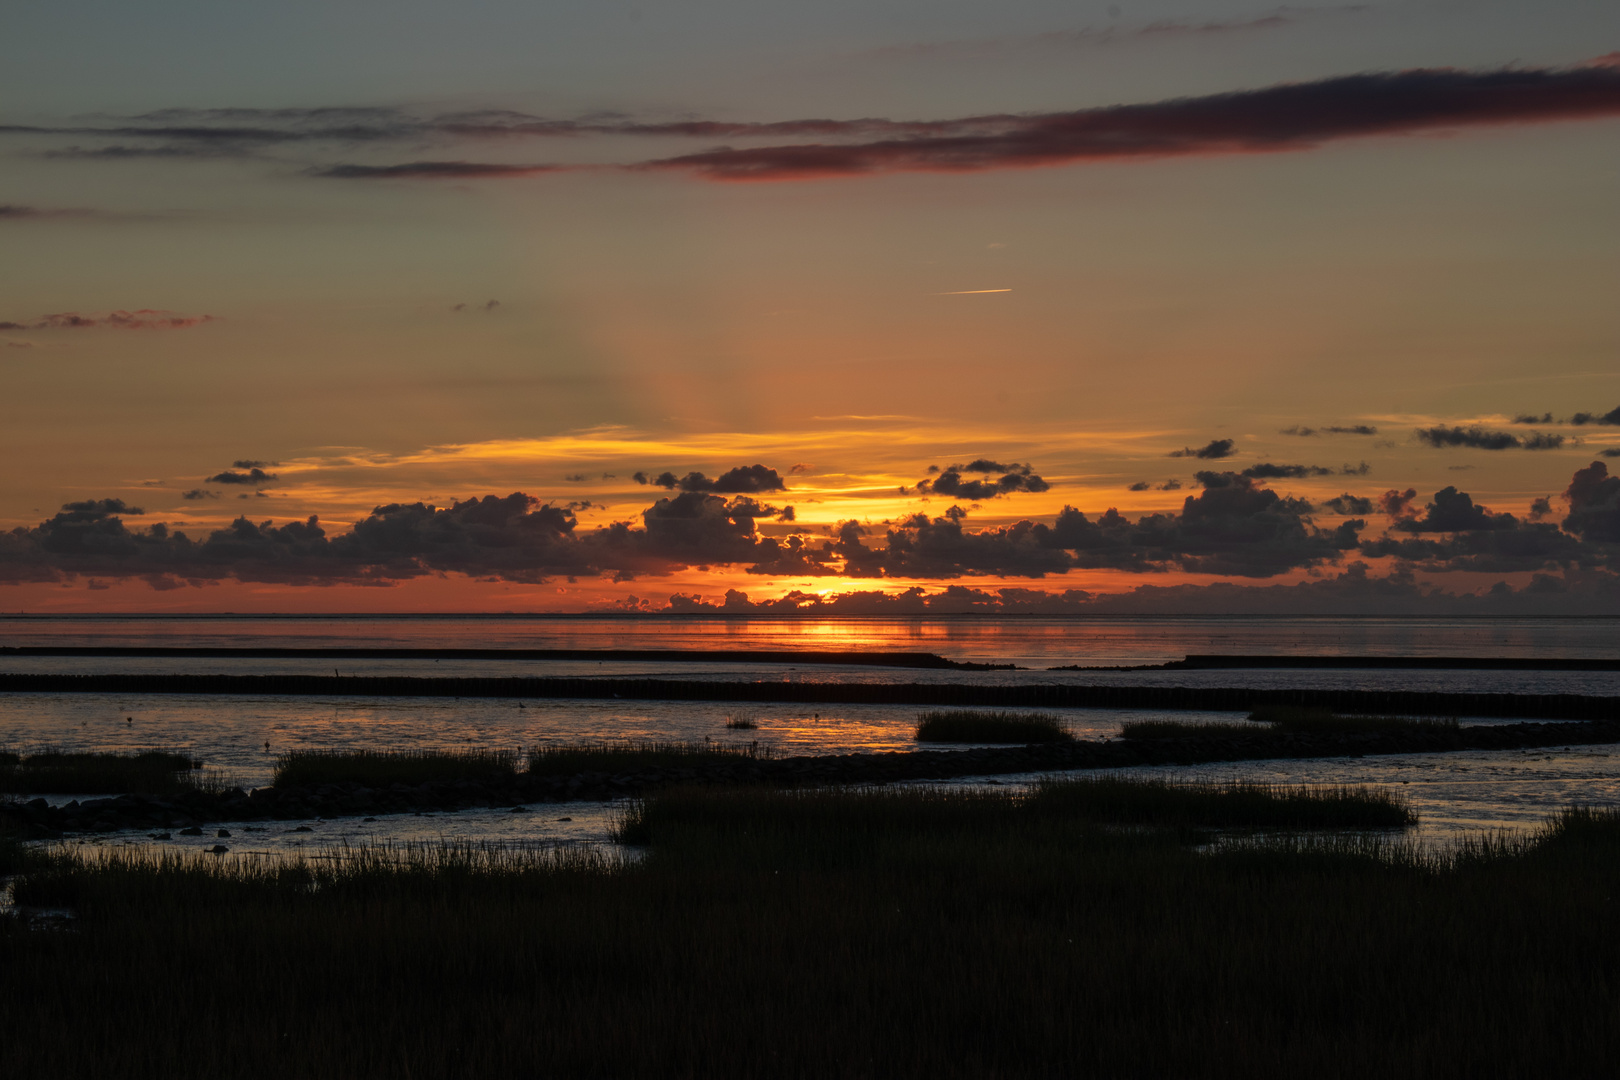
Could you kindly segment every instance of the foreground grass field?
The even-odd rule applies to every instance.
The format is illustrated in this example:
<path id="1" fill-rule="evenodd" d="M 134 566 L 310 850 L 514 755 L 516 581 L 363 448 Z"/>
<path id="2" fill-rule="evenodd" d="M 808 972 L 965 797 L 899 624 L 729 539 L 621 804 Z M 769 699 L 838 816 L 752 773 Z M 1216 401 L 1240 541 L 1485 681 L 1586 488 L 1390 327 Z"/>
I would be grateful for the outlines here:
<path id="1" fill-rule="evenodd" d="M 917 791 L 792 792 L 700 790 L 669 791 L 625 816 L 626 836 L 648 843 L 645 858 L 622 866 L 603 856 L 468 849 L 375 850 L 287 865 L 123 853 L 25 868 L 17 899 L 77 910 L 72 930 L 41 930 L 0 919 L 0 964 L 12 991 L 0 996 L 0 1073 L 22 1077 L 620 1077 L 1441 1076 L 1606 1075 L 1620 1044 L 1620 814 L 1571 810 L 1527 841 L 1482 841 L 1448 856 L 1423 856 L 1390 834 L 1248 833 L 1211 845 L 1207 824 L 1300 821 L 1302 794 L 1286 790 L 1093 783 L 1047 786 L 1026 797 Z M 1401 805 L 1373 792 L 1316 795 L 1315 825 L 1362 823 Z"/>

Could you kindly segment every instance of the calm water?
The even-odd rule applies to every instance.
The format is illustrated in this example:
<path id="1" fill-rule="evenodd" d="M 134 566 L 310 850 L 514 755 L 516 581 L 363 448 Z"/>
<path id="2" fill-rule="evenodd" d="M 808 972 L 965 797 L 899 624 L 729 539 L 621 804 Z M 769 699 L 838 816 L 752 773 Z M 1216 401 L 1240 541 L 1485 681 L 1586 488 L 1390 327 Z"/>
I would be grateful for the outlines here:
<path id="1" fill-rule="evenodd" d="M 0 645 L 382 646 L 483 648 L 880 650 L 933 652 L 956 660 L 1016 664 L 1025 671 L 978 673 L 851 667 L 665 662 L 343 661 L 344 674 L 577 675 L 908 682 L 1090 682 L 1262 687 L 1289 686 L 1620 695 L 1620 673 L 1433 670 L 1120 672 L 1043 670 L 1064 664 L 1096 668 L 1162 663 L 1196 653 L 1620 658 L 1620 619 L 1453 620 L 1345 618 L 1171 618 L 1084 620 L 1036 618 L 819 619 L 266 618 L 127 618 L 0 618 Z M 519 748 L 563 742 L 632 739 L 753 742 L 786 754 L 908 749 L 916 710 L 910 707 L 749 705 L 667 702 L 457 700 L 404 698 L 58 695 L 0 694 L 0 747 L 130 750 L 189 749 L 246 787 L 267 782 L 276 754 L 298 748 Z M 1415 756 L 1211 766 L 1178 772 L 1314 783 L 1399 784 L 1419 806 L 1426 834 L 1530 825 L 1567 802 L 1611 802 L 1620 797 L 1609 746 L 1552 752 Z M 287 825 L 250 833 L 233 830 L 233 843 L 272 850 L 307 841 L 455 838 L 601 841 L 614 811 L 611 806 L 575 803 L 511 814 L 484 811 L 315 824 L 316 834 L 286 834 Z M 325 673 L 333 661 L 16 658 L 0 660 L 3 671 Z M 1121 722 L 1151 715 L 1133 710 L 1061 710 L 1076 734 L 1093 739 L 1116 735 Z M 757 732 L 728 731 L 726 719 L 745 714 L 757 720 Z M 1184 719 L 1231 719 L 1231 714 L 1181 714 Z"/>

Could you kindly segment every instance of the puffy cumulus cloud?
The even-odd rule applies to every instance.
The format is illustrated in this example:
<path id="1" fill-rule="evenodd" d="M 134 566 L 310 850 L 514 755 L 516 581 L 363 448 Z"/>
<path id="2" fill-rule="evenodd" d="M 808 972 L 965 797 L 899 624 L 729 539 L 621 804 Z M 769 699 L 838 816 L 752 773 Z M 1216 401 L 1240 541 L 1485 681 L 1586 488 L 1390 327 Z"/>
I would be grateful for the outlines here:
<path id="1" fill-rule="evenodd" d="M 1620 406 L 1617 407 L 1604 414 L 1596 414 L 1584 412 L 1578 412 L 1571 417 L 1570 423 L 1577 426 L 1592 424 L 1603 425 L 1620 425 Z"/>
<path id="2" fill-rule="evenodd" d="M 1132 492 L 1140 492 L 1149 490 L 1153 487 L 1148 481 L 1138 481 L 1129 485 L 1127 489 Z"/>
<path id="3" fill-rule="evenodd" d="M 1564 496 L 1572 510 L 1561 526 L 1538 520 L 1551 513 L 1551 500 L 1544 498 L 1533 501 L 1529 520 L 1522 520 L 1509 513 L 1494 513 L 1454 487 L 1441 488 L 1419 514 L 1410 508 L 1413 492 L 1388 492 L 1384 498 L 1403 513 L 1392 523 L 1395 533 L 1416 534 L 1406 537 L 1388 535 L 1363 541 L 1358 548 L 1366 557 L 1390 557 L 1436 571 L 1514 572 L 1564 569 L 1566 576 L 1577 568 L 1596 572 L 1620 563 L 1620 480 L 1608 476 L 1602 462 L 1597 462 L 1575 473 Z"/>
<path id="4" fill-rule="evenodd" d="M 1408 532 L 1451 532 L 1502 529 L 1512 530 L 1518 527 L 1518 520 L 1511 513 L 1493 514 L 1485 507 L 1474 503 L 1471 496 L 1452 485 L 1438 491 L 1421 516 L 1404 517 L 1393 527 Z"/>
<path id="5" fill-rule="evenodd" d="M 35 320 L 25 322 L 13 321 L 0 321 L 0 331 L 89 329 L 94 328 L 110 328 L 132 330 L 171 330 L 186 329 L 217 320 L 213 315 L 190 316 L 157 309 L 132 310 L 120 310 L 99 314 L 82 314 L 78 312 L 63 312 L 44 315 Z"/>
<path id="6" fill-rule="evenodd" d="M 644 472 L 636 472 L 632 478 L 638 484 L 659 486 L 671 490 L 720 494 L 759 494 L 786 490 L 785 482 L 776 470 L 759 464 L 733 468 L 712 480 L 700 472 L 692 471 L 682 478 L 668 471 L 651 478 Z"/>
<path id="7" fill-rule="evenodd" d="M 443 508 L 418 502 L 378 506 L 345 533 L 331 537 L 316 517 L 279 525 L 242 518 L 196 539 L 161 522 L 141 528 L 126 522 L 142 512 L 117 498 L 74 502 L 40 525 L 0 534 L 0 582 L 144 578 L 159 587 L 233 579 L 252 582 L 385 584 L 434 573 L 537 583 L 554 576 L 609 576 L 622 581 L 689 568 L 738 567 L 753 575 L 947 581 L 967 576 L 1040 579 L 1078 569 L 1198 573 L 1254 580 L 1341 562 L 1348 551 L 1436 570 L 1598 572 L 1620 563 L 1620 483 L 1597 461 L 1576 474 L 1565 496 L 1571 511 L 1562 526 L 1493 513 L 1454 488 L 1441 489 L 1420 513 L 1410 508 L 1415 492 L 1389 492 L 1381 502 L 1398 510 L 1391 533 L 1374 540 L 1361 536 L 1372 500 L 1344 494 L 1326 505 L 1345 520 L 1319 527 L 1310 502 L 1277 493 L 1239 472 L 1199 472 L 1200 492 L 1186 497 L 1178 511 L 1129 518 L 1113 508 L 1093 517 L 1067 506 L 1054 519 L 968 528 L 968 511 L 954 505 L 938 517 L 920 514 L 876 524 L 845 520 L 825 535 L 762 535 L 760 520 L 792 521 L 791 509 L 748 496 L 686 490 L 659 498 L 634 520 L 581 531 L 574 515 L 582 504 L 543 504 L 524 493 L 468 499 Z"/>
<path id="8" fill-rule="evenodd" d="M 1175 458 L 1195 458 L 1203 460 L 1218 460 L 1232 456 L 1235 451 L 1235 442 L 1231 439 L 1216 439 L 1211 441 L 1202 448 L 1196 448 L 1187 447 L 1180 450 L 1170 452 L 1168 456 Z"/>
<path id="9" fill-rule="evenodd" d="M 1594 462 L 1587 467 L 1577 471 L 1564 495 L 1570 506 L 1570 512 L 1563 524 L 1564 529 L 1589 541 L 1620 543 L 1620 477 L 1610 476 L 1606 465 L 1601 462 Z"/>
<path id="10" fill-rule="evenodd" d="M 932 465 L 928 471 L 938 475 L 920 480 L 915 489 L 920 494 L 979 501 L 1017 492 L 1039 493 L 1050 489 L 1050 484 L 1034 472 L 1031 465 L 1014 462 L 1003 463 L 980 457 L 964 465 L 954 464 L 942 469 Z M 977 474 L 984 479 L 974 478 L 971 474 Z"/>
<path id="11" fill-rule="evenodd" d="M 1478 426 L 1467 427 L 1438 425 L 1431 428 L 1417 430 L 1414 434 L 1415 440 L 1435 448 L 1462 447 L 1498 451 L 1508 449 L 1546 450 L 1561 448 L 1566 438 L 1559 434 L 1534 432 L 1522 437 L 1509 432 L 1489 430 Z"/>

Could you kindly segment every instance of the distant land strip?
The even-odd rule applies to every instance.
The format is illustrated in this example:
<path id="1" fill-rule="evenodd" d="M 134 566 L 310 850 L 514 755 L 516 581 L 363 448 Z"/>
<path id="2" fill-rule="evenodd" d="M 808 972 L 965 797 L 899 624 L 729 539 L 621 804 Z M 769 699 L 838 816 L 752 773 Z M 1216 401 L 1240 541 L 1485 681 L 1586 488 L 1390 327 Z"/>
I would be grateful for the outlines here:
<path id="1" fill-rule="evenodd" d="M 953 661 L 931 653 L 854 651 L 626 649 L 543 649 L 328 647 L 65 646 L 0 646 L 0 657 L 95 657 L 301 659 L 359 660 L 363 659 L 561 661 L 668 661 L 797 665 L 845 665 L 957 670 L 1012 670 L 1016 666 Z"/>
<path id="2" fill-rule="evenodd" d="M 1442 669 L 1467 670 L 1604 671 L 1620 671 L 1620 658 L 1566 658 L 1399 656 L 1310 656 L 1288 655 L 1190 654 L 1185 659 L 1152 666 L 1112 670 L 1294 669 Z M 1076 666 L 1049 670 L 1084 670 Z"/>
<path id="3" fill-rule="evenodd" d="M 1461 717 L 1499 717 L 1605 721 L 1620 719 L 1620 697 L 1565 694 L 1548 695 L 1349 690 L 1046 684 L 1014 686 L 954 684 L 829 683 L 658 679 L 257 675 L 71 674 L 0 674 L 0 692 L 316 696 L 452 697 L 534 699 L 604 699 L 998 707 L 1003 708 L 1115 708 L 1244 712 L 1263 706 L 1322 708 L 1350 714 Z"/>

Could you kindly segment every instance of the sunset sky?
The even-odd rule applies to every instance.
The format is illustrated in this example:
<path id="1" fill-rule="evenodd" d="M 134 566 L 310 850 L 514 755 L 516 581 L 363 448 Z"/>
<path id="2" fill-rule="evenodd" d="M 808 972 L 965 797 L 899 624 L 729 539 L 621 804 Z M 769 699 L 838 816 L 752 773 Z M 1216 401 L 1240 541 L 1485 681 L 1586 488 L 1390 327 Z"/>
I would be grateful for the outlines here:
<path id="1" fill-rule="evenodd" d="M 0 611 L 572 611 L 754 604 L 850 610 L 1459 610 L 1615 611 L 1620 602 L 1620 164 L 1620 7 L 1611 0 L 1463 0 L 1354 4 L 955 2 L 290 2 L 274 5 L 70 0 L 9 10 L 0 61 Z"/>

